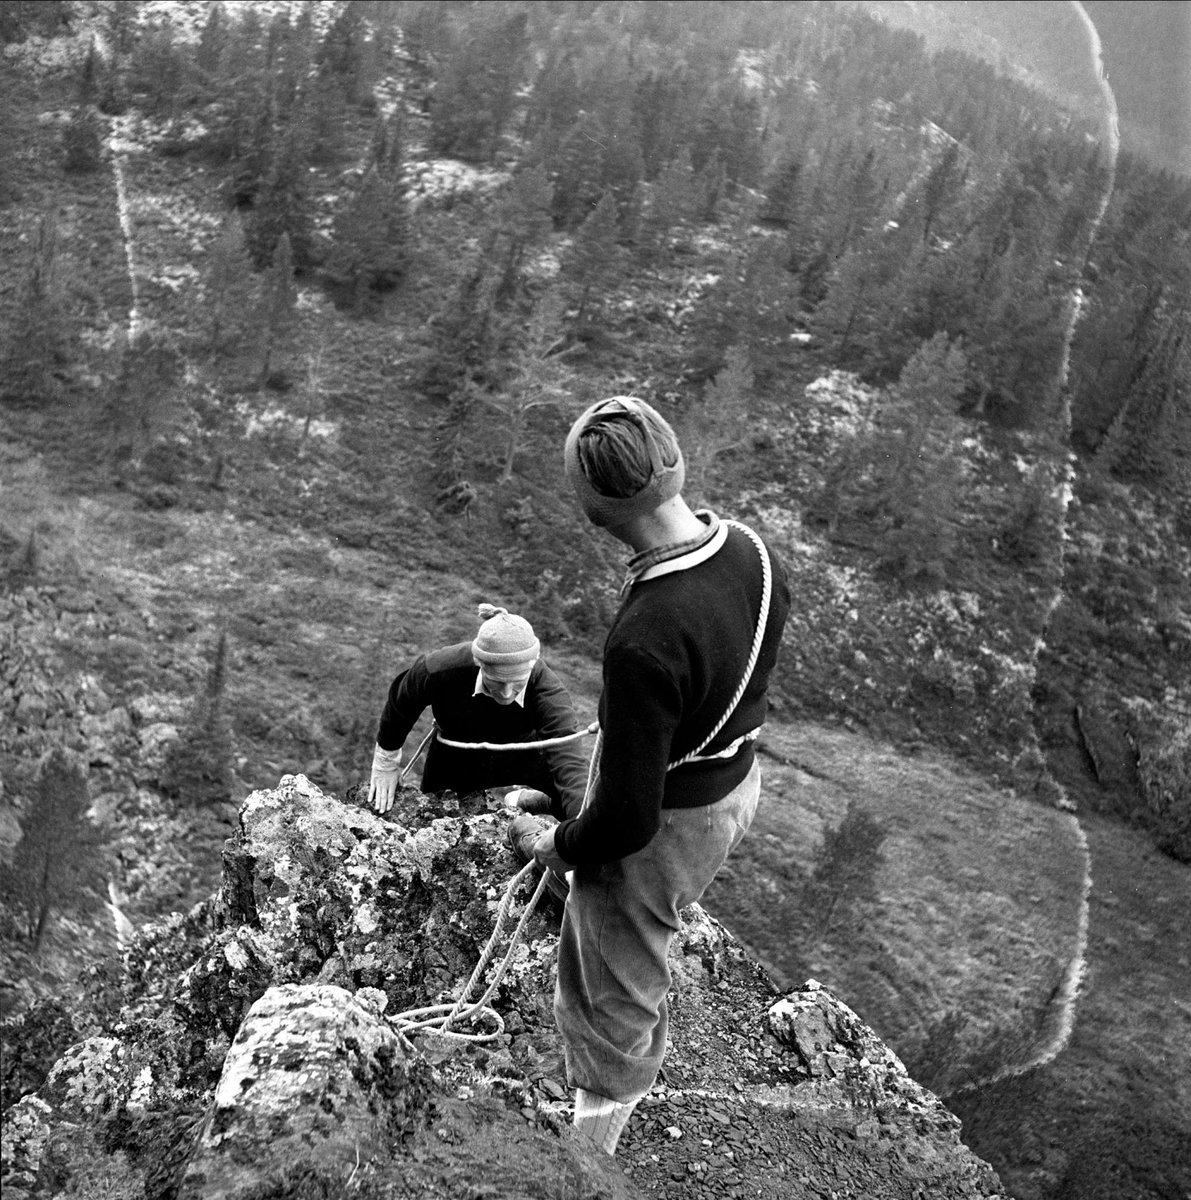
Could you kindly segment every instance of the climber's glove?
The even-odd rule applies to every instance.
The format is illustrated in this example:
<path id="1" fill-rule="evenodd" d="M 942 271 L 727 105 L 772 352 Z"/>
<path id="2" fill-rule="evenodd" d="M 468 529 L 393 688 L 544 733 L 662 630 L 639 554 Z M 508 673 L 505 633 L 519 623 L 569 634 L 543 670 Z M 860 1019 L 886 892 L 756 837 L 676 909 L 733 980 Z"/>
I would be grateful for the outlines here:
<path id="1" fill-rule="evenodd" d="M 554 824 L 540 833 L 532 848 L 533 856 L 541 866 L 552 871 L 562 879 L 574 866 L 561 857 L 555 847 L 555 835 L 558 825 Z"/>
<path id="2" fill-rule="evenodd" d="M 368 798 L 369 802 L 379 814 L 387 812 L 392 808 L 398 790 L 399 770 L 402 759 L 402 749 L 387 751 L 376 745 L 374 752 Z"/>
<path id="3" fill-rule="evenodd" d="M 517 809 L 524 813 L 540 815 L 551 815 L 551 799 L 546 793 L 532 788 L 519 788 L 512 790 L 506 794 L 504 802 L 508 807 Z"/>

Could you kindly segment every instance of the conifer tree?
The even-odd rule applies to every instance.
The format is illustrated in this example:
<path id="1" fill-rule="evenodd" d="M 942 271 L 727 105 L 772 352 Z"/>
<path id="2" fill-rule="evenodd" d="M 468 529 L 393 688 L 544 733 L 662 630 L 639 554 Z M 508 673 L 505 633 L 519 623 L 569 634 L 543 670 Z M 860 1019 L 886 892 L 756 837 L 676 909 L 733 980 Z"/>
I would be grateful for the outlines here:
<path id="1" fill-rule="evenodd" d="M 226 712 L 227 632 L 221 632 L 203 689 L 195 699 L 190 713 L 180 732 L 178 740 L 172 744 L 166 759 L 163 784 L 168 794 L 189 806 L 214 805 L 230 801 L 232 795 L 234 746 L 230 723 Z"/>
<path id="2" fill-rule="evenodd" d="M 22 821 L 22 835 L 14 850 L 12 865 L 0 874 L 0 886 L 7 909 L 21 914 L 24 934 L 39 950 L 50 914 L 92 907 L 103 873 L 101 832 L 86 818 L 90 802 L 85 768 L 64 748 L 54 748 L 39 767 Z"/>
<path id="3" fill-rule="evenodd" d="M 961 348 L 941 332 L 922 345 L 908 361 L 891 391 L 878 442 L 878 486 L 874 507 L 885 526 L 881 547 L 881 561 L 906 577 L 923 576 L 937 583 L 943 582 L 955 545 L 960 463 L 958 451 L 960 424 L 955 414 L 956 403 L 964 387 L 966 360 Z"/>
<path id="4" fill-rule="evenodd" d="M 754 384 L 754 375 L 747 346 L 737 342 L 726 351 L 723 368 L 705 385 L 700 400 L 689 408 L 682 421 L 682 441 L 687 467 L 687 492 L 695 502 L 706 502 L 709 471 L 717 457 L 740 444 L 740 434 L 746 425 Z"/>
<path id="5" fill-rule="evenodd" d="M 648 234 L 655 250 L 663 248 L 672 229 L 689 219 L 698 210 L 698 197 L 695 177 L 691 166 L 689 148 L 684 148 L 664 168 L 655 184 L 647 221 Z"/>
<path id="6" fill-rule="evenodd" d="M 204 305 L 209 321 L 208 343 L 211 349 L 217 352 L 233 348 L 238 343 L 246 324 L 245 318 L 252 309 L 256 284 L 239 217 L 234 211 L 226 216 L 221 231 L 212 244 L 204 277 Z"/>
<path id="7" fill-rule="evenodd" d="M 249 249 L 258 268 L 270 264 L 282 234 L 288 235 L 293 264 L 298 270 L 311 266 L 313 242 L 310 205 L 306 181 L 307 159 L 301 122 L 291 122 L 275 145 L 264 181 L 256 193 L 245 223 L 245 232 Z"/>
<path id="8" fill-rule="evenodd" d="M 102 124 L 95 108 L 88 104 L 80 104 L 73 109 L 63 132 L 63 165 L 66 172 L 84 174 L 98 170 L 101 162 L 102 144 Z"/>
<path id="9" fill-rule="evenodd" d="M 526 12 L 510 11 L 499 5 L 473 6 L 466 21 L 455 25 L 452 51 L 441 56 L 431 97 L 430 143 L 432 151 L 475 162 L 491 160 L 513 115 L 517 92 L 526 68 L 529 47 Z"/>
<path id="10" fill-rule="evenodd" d="M 203 27 L 195 54 L 196 65 L 204 79 L 208 81 L 213 80 L 218 72 L 228 39 L 227 18 L 223 4 L 218 0 L 207 6 L 207 19 Z"/>
<path id="11" fill-rule="evenodd" d="M 531 249 L 541 244 L 552 228 L 551 216 L 552 190 L 544 165 L 535 165 L 519 171 L 502 194 L 496 206 L 488 243 L 488 256 L 497 274 L 496 299 L 498 303 L 507 302 L 517 291 L 520 271 Z"/>
<path id="12" fill-rule="evenodd" d="M 270 268 L 265 274 L 262 287 L 260 317 L 262 352 L 260 382 L 262 386 L 268 381 L 275 353 L 284 347 L 296 324 L 297 289 L 294 277 L 294 265 L 288 234 L 283 233 L 277 243 Z"/>
<path id="13" fill-rule="evenodd" d="M 500 480 L 505 483 L 513 479 L 516 456 L 524 448 L 530 414 L 536 410 L 559 405 L 569 393 L 567 387 L 572 375 L 565 362 L 565 337 L 561 329 L 562 303 L 558 293 L 550 292 L 537 305 L 529 322 L 524 340 L 514 353 L 507 382 L 498 392 L 487 393 L 477 390 L 476 397 L 502 414 L 505 422 L 505 445 Z"/>
<path id="14" fill-rule="evenodd" d="M 409 225 L 403 192 L 398 174 L 382 174 L 376 166 L 371 166 L 336 217 L 332 237 L 332 245 L 325 269 L 330 278 L 347 289 L 357 307 L 363 303 L 369 292 L 389 290 L 399 282 L 409 262 Z"/>
<path id="15" fill-rule="evenodd" d="M 21 403 L 37 403 L 52 399 L 58 391 L 55 369 L 65 356 L 69 319 L 58 254 L 57 220 L 53 212 L 45 212 L 40 220 L 32 243 L 24 277 L 19 284 L 18 297 L 4 348 L 2 381 L 0 387 L 4 398 Z"/>
<path id="16" fill-rule="evenodd" d="M 579 291 L 578 308 L 575 319 L 577 325 L 583 325 L 591 299 L 612 282 L 618 273 L 620 252 L 617 243 L 617 207 L 615 198 L 611 191 L 606 191 L 596 207 L 577 230 L 563 265 L 564 273 Z"/>

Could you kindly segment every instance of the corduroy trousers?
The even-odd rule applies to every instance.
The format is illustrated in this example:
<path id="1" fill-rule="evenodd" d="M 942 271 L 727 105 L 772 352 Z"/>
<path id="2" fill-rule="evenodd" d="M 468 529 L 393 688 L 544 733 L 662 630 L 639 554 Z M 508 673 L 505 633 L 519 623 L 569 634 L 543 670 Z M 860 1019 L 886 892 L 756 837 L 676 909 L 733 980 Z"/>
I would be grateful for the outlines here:
<path id="1" fill-rule="evenodd" d="M 564 1040 L 568 1084 L 623 1103 L 636 1102 L 652 1088 L 665 1054 L 668 1025 L 667 995 L 671 982 L 667 951 L 679 926 L 679 910 L 698 900 L 753 821 L 760 793 L 760 771 L 755 761 L 748 775 L 732 792 L 711 806 L 662 810 L 662 825 L 648 845 L 632 856 L 598 867 L 574 869 L 560 933 L 555 1019 Z"/>

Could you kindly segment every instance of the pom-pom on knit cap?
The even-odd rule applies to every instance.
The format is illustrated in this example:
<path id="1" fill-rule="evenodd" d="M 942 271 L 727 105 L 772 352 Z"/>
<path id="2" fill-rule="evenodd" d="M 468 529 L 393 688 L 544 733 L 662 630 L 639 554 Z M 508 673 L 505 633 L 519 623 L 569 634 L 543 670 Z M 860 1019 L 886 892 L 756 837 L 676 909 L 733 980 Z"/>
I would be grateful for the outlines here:
<path id="1" fill-rule="evenodd" d="M 599 527 L 615 528 L 638 516 L 651 512 L 681 492 L 685 478 L 685 463 L 672 428 L 652 406 L 637 398 L 618 396 L 598 402 L 587 409 L 574 423 L 567 437 L 564 452 L 565 470 L 588 520 Z M 608 412 L 625 414 L 633 418 L 641 430 L 647 447 L 651 468 L 650 480 L 638 491 L 629 497 L 607 496 L 596 490 L 587 478 L 579 459 L 579 437 L 599 416 Z M 664 448 L 659 442 L 659 434 L 643 416 L 647 412 L 678 452 L 676 461 L 668 467 L 664 461 Z"/>
<path id="2" fill-rule="evenodd" d="M 517 615 L 511 614 L 503 608 L 483 603 L 478 606 L 478 612 L 483 622 L 472 644 L 473 657 L 487 675 L 499 680 L 514 680 L 524 676 L 528 667 L 536 661 L 540 653 L 540 643 L 528 621 Z"/>

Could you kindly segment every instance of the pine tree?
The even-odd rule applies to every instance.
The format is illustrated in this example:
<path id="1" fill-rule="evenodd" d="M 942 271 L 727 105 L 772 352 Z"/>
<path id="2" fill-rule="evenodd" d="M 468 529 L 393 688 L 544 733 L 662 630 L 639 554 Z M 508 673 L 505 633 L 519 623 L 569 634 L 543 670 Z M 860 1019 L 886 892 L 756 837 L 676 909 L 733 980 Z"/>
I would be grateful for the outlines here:
<path id="1" fill-rule="evenodd" d="M 519 171 L 502 194 L 496 205 L 488 241 L 487 255 L 497 274 L 496 299 L 498 304 L 509 301 L 518 291 L 521 268 L 531 250 L 540 245 L 551 231 L 552 188 L 544 166 L 538 164 Z"/>
<path id="2" fill-rule="evenodd" d="M 220 233 L 212 244 L 204 277 L 204 307 L 209 319 L 208 345 L 216 352 L 230 349 L 238 344 L 246 325 L 245 317 L 253 308 L 256 283 L 241 224 L 235 212 L 226 216 Z"/>
<path id="3" fill-rule="evenodd" d="M 563 265 L 563 272 L 579 291 L 578 309 L 575 319 L 576 325 L 582 325 L 593 295 L 599 293 L 615 279 L 620 267 L 620 253 L 617 243 L 617 207 L 614 195 L 607 190 L 593 211 L 577 230 Z"/>
<path id="4" fill-rule="evenodd" d="M 51 211 L 41 217 L 31 247 L 25 275 L 19 285 L 18 296 L 4 350 L 1 395 L 6 399 L 20 403 L 40 403 L 54 398 L 59 390 L 54 368 L 65 358 L 69 319 L 58 255 L 57 219 Z"/>
<path id="5" fill-rule="evenodd" d="M 101 833 L 86 817 L 90 803 L 86 769 L 63 748 L 55 748 L 40 765 L 22 822 L 22 836 L 15 848 L 11 865 L 0 876 L 0 885 L 7 909 L 22 913 L 24 934 L 39 950 L 50 914 L 92 908 L 104 874 Z"/>
<path id="6" fill-rule="evenodd" d="M 310 205 L 306 181 L 307 159 L 301 124 L 294 121 L 281 135 L 275 145 L 264 181 L 255 195 L 244 227 L 249 249 L 258 268 L 267 266 L 272 260 L 282 234 L 288 235 L 293 265 L 300 270 L 312 265 L 313 240 Z"/>
<path id="7" fill-rule="evenodd" d="M 100 168 L 102 149 L 102 125 L 98 113 L 92 106 L 80 104 L 73 110 L 63 132 L 63 167 L 69 173 L 92 173 Z"/>
<path id="8" fill-rule="evenodd" d="M 394 174 L 383 174 L 376 166 L 371 166 L 336 217 L 332 237 L 332 246 L 325 268 L 327 276 L 346 289 L 357 307 L 361 305 L 369 293 L 392 289 L 404 275 L 410 259 L 408 216 L 399 177 Z"/>
<path id="9" fill-rule="evenodd" d="M 284 347 L 296 324 L 297 289 L 294 277 L 294 267 L 288 234 L 283 233 L 276 246 L 272 263 L 264 278 L 261 297 L 260 320 L 262 355 L 260 382 L 262 386 L 268 381 L 275 353 Z"/>
<path id="10" fill-rule="evenodd" d="M 189 806 L 217 805 L 232 800 L 234 745 L 230 723 L 226 711 L 227 635 L 222 631 L 216 645 L 214 657 L 202 691 L 195 699 L 189 716 L 167 755 L 163 783 L 168 794 Z"/>
<path id="11" fill-rule="evenodd" d="M 741 432 L 746 426 L 754 383 L 754 375 L 747 346 L 738 342 L 727 350 L 723 368 L 704 387 L 701 399 L 689 408 L 682 422 L 682 442 L 686 464 L 686 493 L 696 503 L 706 502 L 709 471 L 717 457 L 739 445 Z"/>
<path id="12" fill-rule="evenodd" d="M 944 579 L 957 539 L 956 514 L 961 476 L 958 450 L 960 424 L 954 410 L 965 383 L 966 359 L 960 347 L 940 333 L 921 346 L 909 360 L 889 394 L 888 411 L 881 423 L 886 427 L 877 443 L 881 458 L 874 509 L 883 520 L 884 530 L 881 542 L 881 562 L 907 578 L 923 576 L 939 584 Z"/>
<path id="13" fill-rule="evenodd" d="M 477 389 L 475 397 L 502 414 L 505 422 L 505 446 L 500 480 L 505 483 L 513 479 L 516 456 L 524 448 L 530 414 L 541 408 L 558 406 L 569 394 L 567 386 L 572 375 L 563 358 L 565 339 L 561 329 L 562 305 L 558 293 L 551 292 L 537 305 L 529 322 L 524 341 L 513 354 L 508 381 L 499 392 L 485 393 Z"/>
<path id="14" fill-rule="evenodd" d="M 217 76 L 228 39 L 227 19 L 223 4 L 217 0 L 207 6 L 208 13 L 195 54 L 195 62 L 203 78 L 209 81 Z"/>
<path id="15" fill-rule="evenodd" d="M 655 250 L 665 248 L 671 230 L 688 220 L 698 211 L 699 201 L 695 177 L 691 165 L 689 148 L 684 148 L 665 167 L 655 185 L 646 223 L 649 238 Z"/>
<path id="16" fill-rule="evenodd" d="M 881 847 L 887 835 L 885 827 L 856 801 L 850 801 L 840 825 L 825 831 L 823 842 L 816 852 L 813 870 L 804 888 L 803 910 L 815 923 L 818 938 L 827 936 L 836 917 L 860 901 L 877 898 L 877 873 L 884 860 Z"/>
<path id="17" fill-rule="evenodd" d="M 474 162 L 491 160 L 513 115 L 516 97 L 528 60 L 527 14 L 495 5 L 479 5 L 472 8 L 468 20 L 455 26 L 455 43 L 450 52 L 441 56 L 431 100 L 430 150 Z"/>

